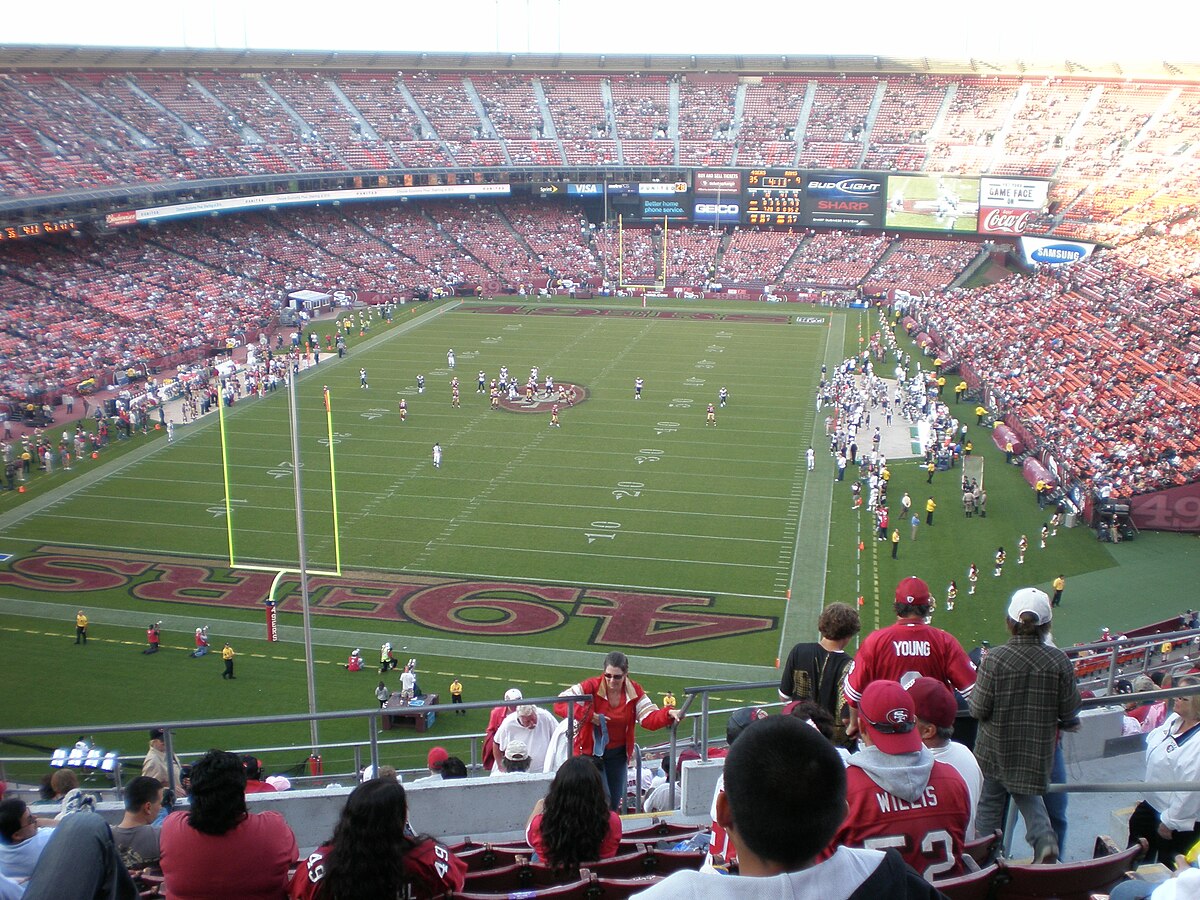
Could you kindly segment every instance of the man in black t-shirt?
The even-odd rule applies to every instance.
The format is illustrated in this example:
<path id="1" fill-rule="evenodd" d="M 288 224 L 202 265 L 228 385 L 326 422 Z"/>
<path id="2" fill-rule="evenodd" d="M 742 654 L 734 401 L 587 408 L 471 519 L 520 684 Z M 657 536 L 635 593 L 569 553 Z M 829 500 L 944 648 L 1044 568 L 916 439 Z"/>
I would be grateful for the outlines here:
<path id="1" fill-rule="evenodd" d="M 800 643 L 793 647 L 782 670 L 779 692 L 783 700 L 813 700 L 829 711 L 835 722 L 835 743 L 842 745 L 846 743 L 842 712 L 845 705 L 843 683 L 852 659 L 843 651 L 847 644 L 861 630 L 861 622 L 856 610 L 844 603 L 832 603 L 822 613 L 818 621 L 819 641 L 815 643 Z"/>

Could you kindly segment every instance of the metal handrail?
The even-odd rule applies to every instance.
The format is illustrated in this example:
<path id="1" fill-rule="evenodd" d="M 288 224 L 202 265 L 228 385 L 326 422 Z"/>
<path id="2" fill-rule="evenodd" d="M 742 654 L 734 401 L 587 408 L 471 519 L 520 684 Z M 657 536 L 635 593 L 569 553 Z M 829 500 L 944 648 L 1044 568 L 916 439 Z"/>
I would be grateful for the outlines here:
<path id="1" fill-rule="evenodd" d="M 257 717 L 231 717 L 203 720 L 151 721 L 106 725 L 85 725 L 0 729 L 0 740 L 17 737 L 52 736 L 64 734 L 105 734 L 162 728 L 167 768 L 167 784 L 174 782 L 174 732 L 193 728 L 203 728 L 282 724 L 301 722 L 367 718 L 371 765 L 379 767 L 378 732 L 380 717 L 389 714 L 389 710 L 379 707 L 363 709 L 310 713 L 279 714 Z M 521 704 L 542 705 L 564 702 L 568 705 L 568 718 L 575 719 L 575 703 L 592 703 L 593 697 L 589 694 L 572 694 L 521 699 Z M 491 709 L 498 705 L 514 705 L 509 701 L 477 701 L 453 704 L 453 711 L 477 709 Z M 423 708 L 430 712 L 450 712 L 450 704 L 437 704 Z M 119 766 L 115 774 L 118 792 L 121 790 Z M 574 753 L 573 742 L 569 752 Z"/>

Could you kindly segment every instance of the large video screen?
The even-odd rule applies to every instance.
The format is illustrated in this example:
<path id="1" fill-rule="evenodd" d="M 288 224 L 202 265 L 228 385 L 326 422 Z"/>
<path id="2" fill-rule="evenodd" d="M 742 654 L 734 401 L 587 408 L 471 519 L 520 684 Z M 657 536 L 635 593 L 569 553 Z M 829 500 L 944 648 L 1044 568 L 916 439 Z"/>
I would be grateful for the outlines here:
<path id="1" fill-rule="evenodd" d="M 980 182 L 979 177 L 962 177 L 950 175 L 923 175 L 901 176 L 889 175 L 887 181 L 887 204 L 885 222 L 887 228 L 920 230 L 975 234 L 977 225 Z"/>

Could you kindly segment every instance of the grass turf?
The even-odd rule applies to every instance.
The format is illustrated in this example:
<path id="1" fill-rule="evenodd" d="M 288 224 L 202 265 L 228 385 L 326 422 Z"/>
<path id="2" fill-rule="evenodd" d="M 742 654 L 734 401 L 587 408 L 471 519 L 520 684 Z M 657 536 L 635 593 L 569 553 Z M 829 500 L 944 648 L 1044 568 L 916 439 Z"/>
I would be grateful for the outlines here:
<path id="1" fill-rule="evenodd" d="M 469 699 L 492 697 L 523 681 L 547 695 L 592 672 L 602 651 L 618 645 L 635 655 L 634 674 L 654 694 L 754 671 L 769 679 L 773 660 L 795 640 L 810 639 L 823 602 L 860 598 L 865 629 L 890 622 L 891 590 L 903 575 L 920 574 L 941 598 L 951 577 L 959 581 L 959 606 L 934 618 L 969 647 L 983 637 L 1001 641 L 1004 602 L 1013 589 L 1067 575 L 1066 601 L 1055 625 L 1059 641 L 1091 639 L 1099 622 L 1120 629 L 1187 606 L 1184 571 L 1196 562 L 1196 539 L 1167 534 L 1109 549 L 1084 529 L 1061 529 L 1045 552 L 1036 548 L 1044 517 L 1020 477 L 979 427 L 971 427 L 976 453 L 984 458 L 989 516 L 963 520 L 956 471 L 936 474 L 932 486 L 912 460 L 892 466 L 892 503 L 907 489 L 920 509 L 931 493 L 939 503 L 935 523 L 910 542 L 906 523 L 898 561 L 849 507 L 849 481 L 836 484 L 812 401 L 821 362 L 836 363 L 876 327 L 876 313 L 692 304 L 643 311 L 627 303 L 522 305 L 514 301 L 413 316 L 355 343 L 347 360 L 306 373 L 298 382 L 310 566 L 334 563 L 322 384 L 332 391 L 342 559 L 348 574 L 417 586 L 432 608 L 371 584 L 339 597 L 335 578 L 315 588 L 319 698 L 322 710 L 369 707 L 376 677 L 335 667 L 358 644 L 370 662 L 381 639 L 415 648 L 426 689 L 444 691 L 452 675 L 462 676 Z M 261 581 L 245 580 L 244 604 L 218 603 L 245 574 L 228 572 L 218 429 L 211 424 L 181 428 L 168 448 L 161 433 L 103 453 L 104 477 L 66 472 L 37 481 L 19 499 L 47 505 L 0 529 L 0 549 L 14 556 L 0 572 L 6 612 L 0 642 L 0 671 L 33 689 L 12 695 L 4 719 L 9 726 L 298 712 L 305 708 L 299 647 L 262 641 Z M 271 565 L 295 565 L 296 548 L 285 404 L 278 396 L 236 404 L 227 418 L 236 557 Z M 534 363 L 557 380 L 586 386 L 588 400 L 561 411 L 562 429 L 550 428 L 546 405 L 534 413 L 493 412 L 475 390 L 476 374 L 506 365 L 522 381 Z M 189 660 L 177 639 L 170 653 L 140 657 L 144 623 L 174 615 L 166 641 L 203 621 L 212 624 L 215 645 L 232 635 L 240 655 L 237 684 L 221 682 L 217 659 Z M 63 546 L 92 559 L 86 566 L 137 569 L 139 560 L 168 561 L 83 595 L 55 568 L 21 576 L 22 566 Z M 306 744 L 306 726 L 189 735 L 187 746 Z M 71 647 L 71 612 L 80 604 L 94 611 L 94 647 Z M 445 352 L 455 348 L 463 407 L 451 408 Z M 482 730 L 478 712 L 460 723 L 442 715 L 435 735 Z M 324 740 L 363 740 L 360 723 L 323 726 Z M 709 427 L 704 410 L 724 384 L 732 399 Z M 284 625 L 298 623 L 294 581 L 284 594 Z M 981 570 L 979 595 L 967 597 L 966 566 L 973 559 Z M 991 558 L 1000 544 L 1010 553 L 1003 578 L 991 577 Z M 70 476 L 86 478 L 67 496 L 53 497 L 46 489 Z M 803 452 L 811 442 L 818 451 L 818 472 L 806 473 Z M 1025 566 L 1015 564 L 1019 534 L 1031 539 Z M 429 453 L 436 440 L 446 453 L 435 471 Z M 415 747 L 396 756 L 404 764 L 424 757 Z M 406 398 L 410 417 L 401 425 L 395 405 Z M 646 380 L 642 400 L 633 399 L 634 377 Z M 31 657 L 55 662 L 34 671 L 23 660 Z M 370 389 L 359 388 L 358 368 L 367 367 Z M 828 547 L 827 562 L 810 551 Z"/>

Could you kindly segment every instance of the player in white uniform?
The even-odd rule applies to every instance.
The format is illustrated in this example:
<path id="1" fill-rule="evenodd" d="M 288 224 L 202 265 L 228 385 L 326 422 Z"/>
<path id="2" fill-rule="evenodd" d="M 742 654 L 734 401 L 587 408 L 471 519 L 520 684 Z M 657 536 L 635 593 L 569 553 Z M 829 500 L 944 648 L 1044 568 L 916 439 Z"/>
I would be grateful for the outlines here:
<path id="1" fill-rule="evenodd" d="M 442 457 L 442 450 L 439 443 L 435 443 L 432 450 L 432 457 L 434 468 L 440 468 Z"/>
<path id="2" fill-rule="evenodd" d="M 640 400 L 643 386 L 643 380 L 640 376 L 635 379 L 635 400 Z"/>
<path id="3" fill-rule="evenodd" d="M 447 364 L 448 368 L 453 369 L 455 368 L 455 355 L 453 349 L 449 349 L 447 353 Z"/>

